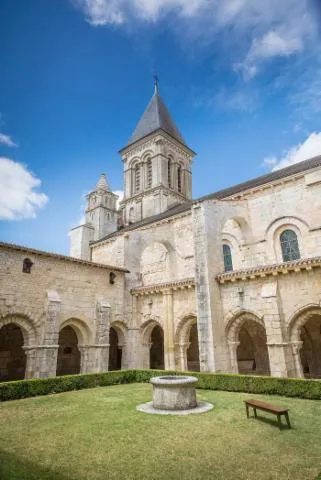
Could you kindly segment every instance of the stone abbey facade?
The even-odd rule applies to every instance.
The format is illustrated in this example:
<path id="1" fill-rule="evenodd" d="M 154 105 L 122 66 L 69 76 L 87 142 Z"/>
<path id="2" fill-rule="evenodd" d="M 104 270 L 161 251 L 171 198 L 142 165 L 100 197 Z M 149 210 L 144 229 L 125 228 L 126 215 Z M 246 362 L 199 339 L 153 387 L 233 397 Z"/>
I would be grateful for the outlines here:
<path id="1" fill-rule="evenodd" d="M 314 158 L 192 201 L 192 161 L 195 154 L 183 139 L 157 89 L 127 145 L 120 152 L 124 167 L 124 198 L 117 209 L 117 196 L 112 193 L 105 175 L 101 175 L 94 191 L 89 194 L 85 223 L 71 231 L 71 257 L 52 254 L 9 244 L 0 244 L 0 379 L 43 377 L 70 373 L 103 371 L 122 368 L 156 368 L 246 373 L 298 377 L 321 378 L 321 157 Z"/>

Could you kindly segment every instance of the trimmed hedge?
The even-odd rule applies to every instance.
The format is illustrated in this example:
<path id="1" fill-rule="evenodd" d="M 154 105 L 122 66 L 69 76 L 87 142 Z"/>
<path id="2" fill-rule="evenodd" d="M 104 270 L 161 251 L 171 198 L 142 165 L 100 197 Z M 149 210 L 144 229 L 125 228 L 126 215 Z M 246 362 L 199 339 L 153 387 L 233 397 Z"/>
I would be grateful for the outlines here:
<path id="1" fill-rule="evenodd" d="M 309 399 L 314 399 L 321 400 L 321 380 L 314 380 L 290 378 L 281 378 L 265 376 L 257 376 L 232 374 L 189 372 L 176 372 L 149 370 L 135 370 L 136 382 L 147 382 L 152 376 L 163 375 L 171 375 L 175 374 L 182 375 L 186 374 L 196 376 L 199 380 L 197 388 L 201 389 L 251 393 L 256 394 L 268 394 Z"/>
<path id="2" fill-rule="evenodd" d="M 103 373 L 75 375 L 38 379 L 24 380 L 0 383 L 0 401 L 19 399 L 30 397 L 103 386 L 141 382 L 148 382 L 152 376 L 179 375 L 195 375 L 199 380 L 197 389 L 218 390 L 236 392 L 243 392 L 255 394 L 273 394 L 282 396 L 321 400 L 321 380 L 314 380 L 296 379 L 230 374 L 190 372 L 182 372 L 155 370 L 124 370 Z"/>

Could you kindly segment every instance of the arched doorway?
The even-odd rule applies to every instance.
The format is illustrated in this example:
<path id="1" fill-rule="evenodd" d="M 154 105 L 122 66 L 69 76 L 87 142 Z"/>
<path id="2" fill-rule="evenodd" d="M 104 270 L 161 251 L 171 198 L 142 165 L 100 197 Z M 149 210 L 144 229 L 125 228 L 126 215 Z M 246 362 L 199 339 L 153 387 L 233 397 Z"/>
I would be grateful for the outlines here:
<path id="1" fill-rule="evenodd" d="M 187 367 L 189 371 L 200 371 L 199 352 L 198 336 L 197 325 L 195 322 L 191 327 L 190 329 L 189 338 L 189 346 L 187 350 Z"/>
<path id="2" fill-rule="evenodd" d="M 151 333 L 150 340 L 150 369 L 164 369 L 164 337 L 163 330 L 160 326 L 156 325 L 153 329 Z"/>
<path id="3" fill-rule="evenodd" d="M 78 347 L 78 340 L 77 335 L 75 331 L 72 327 L 68 325 L 62 329 L 59 333 L 59 338 L 58 342 L 59 346 L 58 350 L 57 367 L 57 376 L 77 374 L 80 373 L 80 360 L 81 356 Z"/>
<path id="4" fill-rule="evenodd" d="M 306 378 L 321 378 L 321 315 L 314 315 L 307 320 L 305 324 L 301 327 L 300 334 L 300 339 L 302 342 L 302 347 L 300 351 L 300 357 L 302 366 L 303 374 Z"/>
<path id="5" fill-rule="evenodd" d="M 109 361 L 108 368 L 110 371 L 115 370 L 120 370 L 122 365 L 122 349 L 119 344 L 119 340 L 117 331 L 112 327 L 110 328 L 109 341 Z"/>
<path id="6" fill-rule="evenodd" d="M 253 320 L 246 319 L 242 324 L 239 330 L 238 337 L 237 356 L 238 372 L 245 374 L 253 374 L 270 375 L 269 358 L 268 354 L 266 333 L 264 327 L 259 323 Z"/>
<path id="7" fill-rule="evenodd" d="M 17 325 L 13 323 L 10 323 L 3 326 L 0 330 L 0 381 L 4 381 L 24 379 L 26 368 L 26 356 L 24 350 L 23 351 L 24 340 L 21 328 Z"/>

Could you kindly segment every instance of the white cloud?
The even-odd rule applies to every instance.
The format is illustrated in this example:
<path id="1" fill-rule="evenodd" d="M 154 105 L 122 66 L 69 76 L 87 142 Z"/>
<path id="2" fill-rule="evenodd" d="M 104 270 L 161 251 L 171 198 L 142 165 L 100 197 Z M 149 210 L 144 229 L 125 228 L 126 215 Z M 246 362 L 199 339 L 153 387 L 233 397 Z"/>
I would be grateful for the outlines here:
<path id="1" fill-rule="evenodd" d="M 36 192 L 36 189 L 41 186 L 41 181 L 36 177 L 23 165 L 8 158 L 0 157 L 0 218 L 6 220 L 18 220 L 28 218 L 35 218 L 37 210 L 45 205 L 49 198 L 43 193 Z"/>
<path id="2" fill-rule="evenodd" d="M 207 3 L 207 0 L 71 0 L 75 5 L 84 11 L 87 19 L 92 25 L 97 26 L 112 24 L 120 25 L 129 21 L 134 17 L 141 20 L 151 22 L 155 22 L 165 13 L 174 10 L 181 16 L 189 17 L 193 15 Z"/>
<path id="3" fill-rule="evenodd" d="M 13 142 L 13 141 L 10 136 L 9 136 L 5 134 L 0 133 L 0 145 L 4 145 L 10 147 L 17 147 L 17 144 Z"/>
<path id="4" fill-rule="evenodd" d="M 211 44 L 217 40 L 219 35 L 220 43 L 224 43 L 224 33 L 226 37 L 230 56 L 234 50 L 238 58 L 234 62 L 238 70 L 243 70 L 248 77 L 252 77 L 256 75 L 262 62 L 277 57 L 287 57 L 301 52 L 308 44 L 310 39 L 315 37 L 317 29 L 317 16 L 313 8 L 313 0 L 139 0 L 71 0 L 73 4 L 83 11 L 89 23 L 95 26 L 113 24 L 119 26 L 129 24 L 133 27 L 137 23 L 155 23 L 168 15 L 169 19 L 168 25 L 186 39 L 186 35 L 206 39 L 206 42 L 197 42 L 197 45 Z M 183 29 L 179 28 L 183 21 Z"/>
<path id="5" fill-rule="evenodd" d="M 309 136 L 304 142 L 297 145 L 293 147 L 284 153 L 283 157 L 279 158 L 273 156 L 265 158 L 263 163 L 274 171 L 297 163 L 319 155 L 321 155 L 321 132 L 312 132 Z"/>

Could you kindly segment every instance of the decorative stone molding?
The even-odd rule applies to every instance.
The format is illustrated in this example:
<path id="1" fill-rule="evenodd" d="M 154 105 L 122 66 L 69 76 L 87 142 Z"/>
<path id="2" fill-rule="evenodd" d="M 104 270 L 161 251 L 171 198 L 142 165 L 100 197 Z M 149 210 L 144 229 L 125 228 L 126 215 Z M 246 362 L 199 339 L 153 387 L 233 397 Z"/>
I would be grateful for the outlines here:
<path id="1" fill-rule="evenodd" d="M 270 276 L 274 276 L 291 273 L 297 273 L 303 271 L 309 271 L 315 268 L 321 267 L 321 257 L 314 257 L 310 258 L 270 265 L 254 267 L 252 268 L 229 272 L 220 273 L 215 278 L 219 284 L 223 284 L 229 282 L 235 282 L 241 280 L 242 281 Z"/>
<path id="2" fill-rule="evenodd" d="M 186 279 L 180 281 L 150 285 L 147 286 L 137 287 L 130 290 L 130 293 L 135 296 L 140 296 L 158 294 L 163 294 L 168 293 L 168 290 L 172 290 L 174 291 L 179 290 L 190 289 L 195 288 L 195 279 Z"/>

